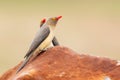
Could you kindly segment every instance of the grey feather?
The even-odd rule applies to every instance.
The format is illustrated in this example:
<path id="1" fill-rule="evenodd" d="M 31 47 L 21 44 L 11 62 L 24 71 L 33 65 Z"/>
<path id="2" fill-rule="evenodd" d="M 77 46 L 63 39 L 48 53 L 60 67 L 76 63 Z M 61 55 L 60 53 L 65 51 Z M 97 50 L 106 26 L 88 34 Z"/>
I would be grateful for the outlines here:
<path id="1" fill-rule="evenodd" d="M 32 56 L 32 54 L 26 58 L 22 64 L 17 70 L 16 73 L 17 73 L 24 68 L 24 67 L 28 62 Z"/>
<path id="2" fill-rule="evenodd" d="M 42 26 L 44 27 L 39 28 L 39 30 L 36 35 L 33 41 L 32 42 L 32 43 L 27 53 L 24 57 L 25 58 L 29 56 L 33 51 L 35 51 L 36 48 L 47 38 L 50 32 L 49 26 L 45 25 Z"/>
<path id="3" fill-rule="evenodd" d="M 52 41 L 53 45 L 56 46 L 60 45 L 56 37 L 54 37 Z"/>
<path id="4" fill-rule="evenodd" d="M 32 57 L 33 53 L 40 44 L 46 39 L 50 32 L 50 31 L 49 27 L 45 26 L 47 27 L 43 27 L 40 29 L 39 30 L 37 33 L 37 34 L 32 42 L 32 43 L 26 55 L 25 56 L 25 60 L 22 65 L 21 65 L 17 71 L 17 74 L 21 69 L 25 68 L 24 67 L 28 62 L 31 57 Z"/>

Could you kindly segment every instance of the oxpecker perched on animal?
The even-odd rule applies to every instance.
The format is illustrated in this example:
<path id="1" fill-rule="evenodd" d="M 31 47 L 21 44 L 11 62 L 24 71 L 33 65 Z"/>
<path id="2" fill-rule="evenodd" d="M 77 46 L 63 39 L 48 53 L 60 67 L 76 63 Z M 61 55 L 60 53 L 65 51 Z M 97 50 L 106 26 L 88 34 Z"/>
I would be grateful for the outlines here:
<path id="1" fill-rule="evenodd" d="M 45 24 L 43 24 L 41 28 L 40 27 L 34 39 L 33 40 L 31 45 L 28 51 L 25 56 L 25 59 L 23 63 L 19 68 L 17 71 L 17 73 L 23 68 L 34 54 L 38 54 L 50 45 L 54 37 L 54 30 L 58 21 L 62 16 L 58 16 L 58 17 L 49 18 Z"/>

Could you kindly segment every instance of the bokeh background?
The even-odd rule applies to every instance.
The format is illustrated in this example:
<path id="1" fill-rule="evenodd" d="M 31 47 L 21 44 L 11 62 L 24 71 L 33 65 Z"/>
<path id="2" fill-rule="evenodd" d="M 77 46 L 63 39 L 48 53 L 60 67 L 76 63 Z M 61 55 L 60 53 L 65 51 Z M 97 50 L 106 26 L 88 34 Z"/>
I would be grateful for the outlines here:
<path id="1" fill-rule="evenodd" d="M 40 20 L 44 18 L 48 18 L 50 17 L 62 15 L 63 17 L 59 22 L 57 25 L 56 31 L 55 32 L 58 39 L 61 44 L 61 45 L 66 46 L 81 54 L 86 54 L 98 56 L 107 57 L 113 59 L 120 60 L 120 0 L 0 0 L 0 74 L 1 74 L 7 70 L 20 62 L 27 51 L 32 40 L 36 32 L 39 28 Z"/>

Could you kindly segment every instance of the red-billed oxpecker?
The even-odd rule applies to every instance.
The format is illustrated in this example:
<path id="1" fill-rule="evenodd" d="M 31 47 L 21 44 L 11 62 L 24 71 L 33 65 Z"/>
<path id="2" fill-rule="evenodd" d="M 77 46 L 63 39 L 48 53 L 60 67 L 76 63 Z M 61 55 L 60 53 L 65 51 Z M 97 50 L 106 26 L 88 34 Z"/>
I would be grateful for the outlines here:
<path id="1" fill-rule="evenodd" d="M 46 23 L 42 25 L 41 29 L 40 27 L 34 39 L 33 40 L 31 45 L 28 51 L 25 56 L 25 59 L 21 66 L 18 68 L 17 73 L 22 69 L 24 68 L 24 67 L 30 59 L 34 54 L 40 54 L 40 52 L 41 52 L 48 47 L 51 43 L 54 37 L 54 30 L 58 21 L 62 16 L 57 16 L 59 17 L 53 17 L 48 19 Z"/>

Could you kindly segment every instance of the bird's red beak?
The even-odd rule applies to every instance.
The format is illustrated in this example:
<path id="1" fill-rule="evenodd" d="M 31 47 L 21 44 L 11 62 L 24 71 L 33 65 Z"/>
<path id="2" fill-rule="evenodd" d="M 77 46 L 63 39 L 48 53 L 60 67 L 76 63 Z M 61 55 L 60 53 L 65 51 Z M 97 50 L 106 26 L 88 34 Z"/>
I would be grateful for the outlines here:
<path id="1" fill-rule="evenodd" d="M 57 19 L 58 21 L 61 17 L 62 19 L 62 16 L 58 16 Z"/>

